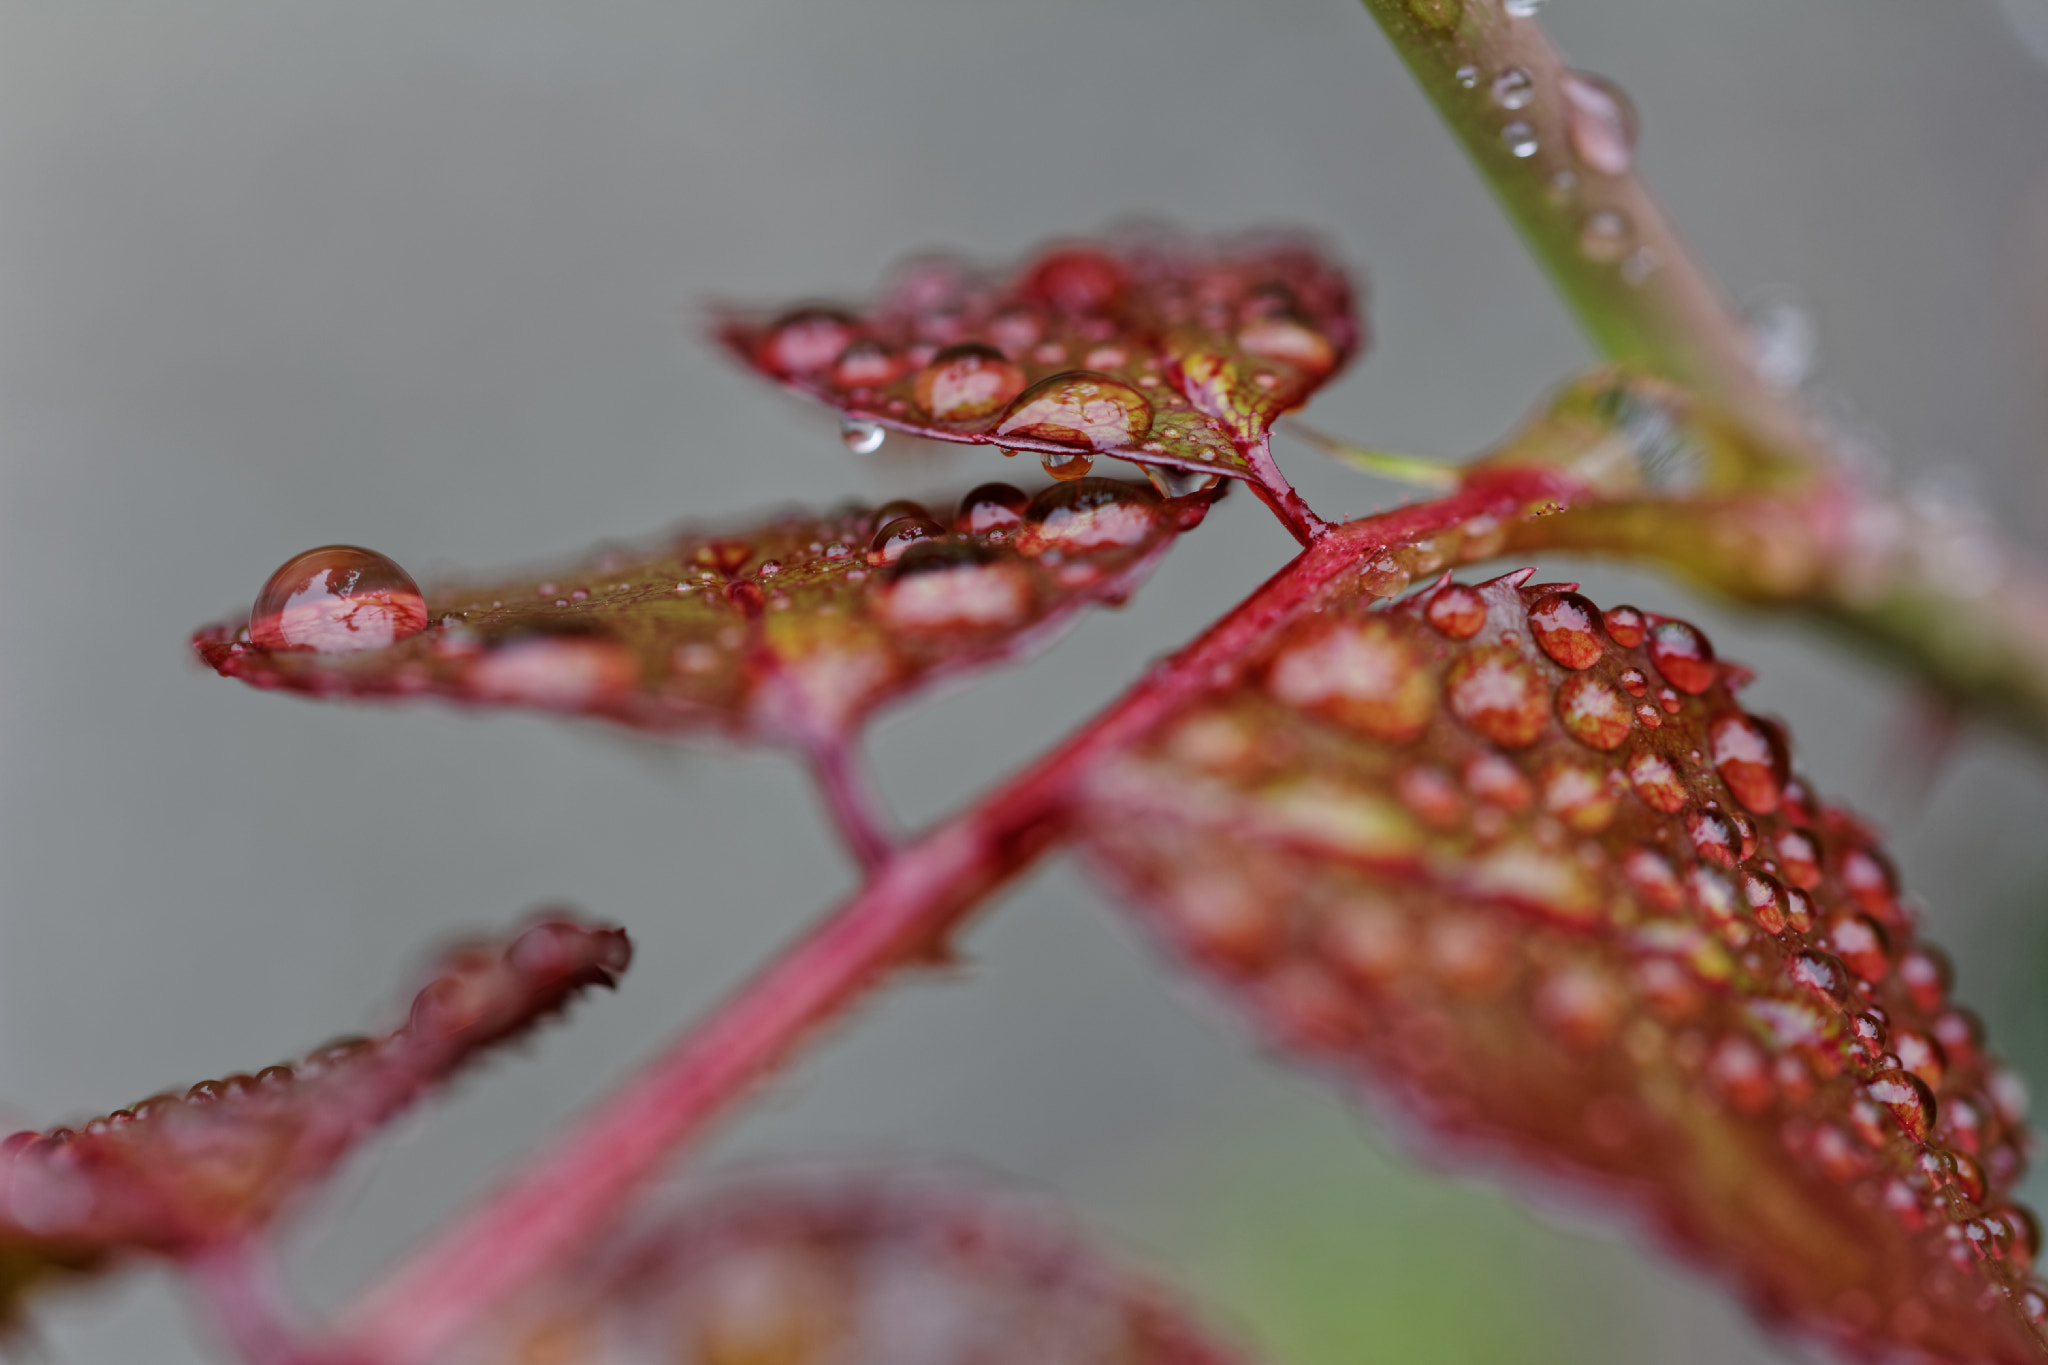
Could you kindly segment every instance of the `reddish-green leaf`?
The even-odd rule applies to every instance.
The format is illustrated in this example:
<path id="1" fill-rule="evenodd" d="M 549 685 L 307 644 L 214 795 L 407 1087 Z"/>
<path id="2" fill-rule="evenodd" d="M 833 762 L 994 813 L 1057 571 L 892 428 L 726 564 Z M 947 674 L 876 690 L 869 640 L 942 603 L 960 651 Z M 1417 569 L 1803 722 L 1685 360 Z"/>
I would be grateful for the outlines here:
<path id="1" fill-rule="evenodd" d="M 1259 657 L 1097 771 L 1079 827 L 1087 849 L 1172 946 L 1251 1010 L 1280 1047 L 1355 1075 L 1423 1121 L 1434 1154 L 1519 1164 L 1622 1201 L 1686 1253 L 1735 1279 L 1763 1314 L 1867 1356 L 1909 1347 L 1947 1361 L 2040 1360 L 2046 1298 L 2029 1276 L 2039 1237 L 2033 1215 L 2012 1201 L 2028 1144 L 2018 1085 L 1987 1055 L 1978 1021 L 1950 1001 L 1945 959 L 1924 943 L 1871 831 L 1792 775 L 1783 728 L 1743 712 L 1734 692 L 1748 678 L 1687 625 L 1622 607 L 1603 613 L 1567 586 L 1524 586 L 1527 572 L 1476 587 L 1446 583 L 1374 612 L 1351 584 L 1301 614 Z"/>
<path id="2" fill-rule="evenodd" d="M 458 1354 L 456 1360 L 667 1365 L 678 1361 L 858 1365 L 1217 1365 L 1250 1358 L 1209 1335 L 1171 1296 L 1111 1265 L 1069 1229 L 1022 1201 L 947 1181 L 870 1174 L 824 1181 L 751 1182 L 704 1201 L 529 1295 L 495 1333 Z"/>
<path id="3" fill-rule="evenodd" d="M 296 1062 L 200 1083 L 181 1093 L 166 1092 L 75 1127 L 17 1134 L 0 1145 L 0 1308 L 9 1309 L 25 1285 L 52 1269 L 89 1269 L 130 1250 L 186 1255 L 270 1221 L 293 1195 L 320 1178 L 370 1131 L 441 1082 L 481 1049 L 521 1033 L 590 986 L 610 987 L 631 958 L 625 932 L 551 913 L 508 940 L 462 944 L 446 952 L 413 998 L 407 1022 L 388 1035 L 335 1042 Z"/>
<path id="4" fill-rule="evenodd" d="M 687 529 L 648 546 L 603 550 L 577 565 L 496 581 L 447 584 L 422 593 L 388 559 L 346 546 L 310 552 L 278 571 L 248 626 L 232 621 L 201 631 L 193 643 L 203 661 L 227 677 L 321 697 L 440 698 L 479 706 L 517 706 L 598 717 L 657 733 L 708 727 L 762 739 L 809 742 L 841 736 L 878 706 L 937 679 L 1022 656 L 1045 643 L 1089 603 L 1120 601 L 1137 586 L 1176 535 L 1203 517 L 1210 494 L 1165 501 L 1142 483 L 1087 479 L 1053 485 L 1032 498 L 1005 484 L 982 485 L 952 509 L 902 501 L 727 530 Z"/>
<path id="5" fill-rule="evenodd" d="M 947 259 L 915 263 L 868 309 L 814 304 L 772 316 L 735 313 L 722 320 L 719 337 L 744 364 L 836 409 L 859 430 L 889 427 L 936 439 L 1040 452 L 1050 470 L 1083 469 L 1094 455 L 1113 455 L 1149 466 L 1164 488 L 1174 491 L 1222 474 L 1265 482 L 1264 441 L 1275 418 L 1305 401 L 1363 345 L 1348 279 L 1307 240 L 1268 236 L 1212 244 L 1164 237 L 1056 245 L 1011 271 L 981 272 Z"/>

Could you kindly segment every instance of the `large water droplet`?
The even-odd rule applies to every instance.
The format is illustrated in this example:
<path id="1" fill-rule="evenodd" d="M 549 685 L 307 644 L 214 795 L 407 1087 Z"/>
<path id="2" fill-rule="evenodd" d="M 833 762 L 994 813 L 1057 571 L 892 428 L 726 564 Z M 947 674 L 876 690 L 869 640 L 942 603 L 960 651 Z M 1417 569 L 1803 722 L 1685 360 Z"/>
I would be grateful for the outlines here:
<path id="1" fill-rule="evenodd" d="M 1581 673 L 1565 680 L 1558 691 L 1557 712 L 1565 731 L 1579 742 L 1601 752 L 1611 752 L 1625 742 L 1631 732 L 1631 718 L 1628 706 L 1610 686 L 1595 675 Z"/>
<path id="2" fill-rule="evenodd" d="M 1541 9 L 1546 0 L 1504 0 L 1503 8 L 1509 16 L 1519 18 L 1534 17 Z"/>
<path id="3" fill-rule="evenodd" d="M 1546 767 L 1541 780 L 1544 805 L 1571 828 L 1585 834 L 1598 834 L 1611 823 L 1618 806 L 1614 790 L 1607 781 L 1606 770 L 1589 763 L 1556 759 Z"/>
<path id="4" fill-rule="evenodd" d="M 1822 878 L 1821 857 L 1818 847 L 1811 836 L 1803 832 L 1794 830 L 1779 834 L 1774 841 L 1778 861 L 1787 881 L 1798 888 L 1811 889 L 1819 884 Z"/>
<path id="5" fill-rule="evenodd" d="M 1539 148 L 1539 142 L 1533 125 L 1523 120 L 1515 120 L 1504 126 L 1501 133 L 1502 140 L 1510 155 L 1518 159 L 1526 159 L 1535 155 Z"/>
<path id="6" fill-rule="evenodd" d="M 842 442 L 849 451 L 863 455 L 873 453 L 883 445 L 887 432 L 879 424 L 858 419 L 849 418 L 841 420 L 840 433 Z"/>
<path id="7" fill-rule="evenodd" d="M 1652 808 L 1667 813 L 1674 813 L 1684 808 L 1688 801 L 1686 790 L 1675 769 L 1662 755 L 1650 750 L 1641 750 L 1631 756 L 1626 766 L 1627 774 L 1637 794 Z"/>
<path id="8" fill-rule="evenodd" d="M 1637 114 L 1627 95 L 1613 82 L 1592 73 L 1567 72 L 1562 83 L 1568 136 L 1579 159 L 1595 171 L 1610 176 L 1624 174 L 1631 166 L 1638 131 Z"/>
<path id="9" fill-rule="evenodd" d="M 1652 662 L 1667 682 L 1680 691 L 1697 695 L 1712 687 L 1717 675 L 1714 651 L 1706 636 L 1684 621 L 1668 620 L 1658 623 L 1649 634 L 1649 653 Z"/>
<path id="10" fill-rule="evenodd" d="M 1092 471 L 1093 457 L 1085 452 L 1046 452 L 1041 455 L 1041 466 L 1051 478 L 1063 481 L 1073 481 L 1087 476 Z"/>
<path id="11" fill-rule="evenodd" d="M 1831 1001 L 1839 1002 L 1845 998 L 1849 989 L 1848 973 L 1841 962 L 1827 953 L 1809 950 L 1794 954 L 1787 965 L 1788 976 L 1794 983 Z"/>
<path id="12" fill-rule="evenodd" d="M 1600 209 L 1587 214 L 1581 224 L 1578 242 L 1582 254 L 1596 263 L 1608 264 L 1620 260 L 1628 252 L 1632 239 L 1632 231 L 1626 216 L 1614 210 Z"/>
<path id="13" fill-rule="evenodd" d="M 1641 643 L 1647 628 L 1646 619 L 1641 611 L 1629 605 L 1621 605 L 1603 613 L 1603 626 L 1610 638 L 1625 648 L 1633 648 Z"/>
<path id="14" fill-rule="evenodd" d="M 1589 600 L 1577 593 L 1565 591 L 1547 594 L 1529 608 L 1529 623 L 1533 636 L 1544 653 L 1560 666 L 1577 671 L 1590 668 L 1604 656 L 1604 647 L 1595 632 L 1595 623 L 1600 620 L 1600 612 Z"/>
<path id="15" fill-rule="evenodd" d="M 1787 759 L 1772 733 L 1752 718 L 1739 712 L 1724 712 L 1711 719 L 1707 727 L 1711 762 L 1736 799 L 1747 809 L 1761 816 L 1777 810 L 1789 771 Z"/>
<path id="16" fill-rule="evenodd" d="M 1890 941 L 1882 927 L 1867 916 L 1845 911 L 1831 917 L 1827 927 L 1827 941 L 1834 954 L 1843 961 L 1856 976 L 1871 982 L 1882 981 L 1890 969 Z"/>
<path id="17" fill-rule="evenodd" d="M 944 536 L 945 531 L 937 522 L 920 515 L 895 517 L 879 528 L 872 539 L 867 557 L 871 564 L 893 564 L 911 547 L 921 542 Z"/>
<path id="18" fill-rule="evenodd" d="M 1425 610 L 1425 616 L 1433 627 L 1449 638 L 1456 640 L 1469 639 L 1486 625 L 1487 609 L 1483 597 L 1474 589 L 1464 584 L 1452 583 L 1445 586 L 1431 597 Z"/>
<path id="19" fill-rule="evenodd" d="M 1501 71 L 1494 79 L 1490 88 L 1493 99 L 1500 107 L 1512 111 L 1519 111 L 1532 103 L 1535 97 L 1535 87 L 1533 78 L 1527 70 L 1521 67 L 1511 66 Z"/>
<path id="20" fill-rule="evenodd" d="M 1316 375 L 1326 374 L 1335 367 L 1338 355 L 1335 345 L 1322 333 L 1295 319 L 1283 316 L 1255 319 L 1237 333 L 1238 346 L 1249 354 L 1293 364 Z"/>
<path id="21" fill-rule="evenodd" d="M 1030 499 L 1023 491 L 1005 483 L 993 482 L 976 487 L 963 497 L 955 519 L 955 529 L 959 534 L 983 536 L 998 532 L 1010 532 L 1021 524 Z"/>
<path id="22" fill-rule="evenodd" d="M 1775 935 L 1782 933 L 1788 927 L 1785 909 L 1785 889 L 1774 877 L 1751 870 L 1744 872 L 1741 879 L 1741 888 L 1744 899 L 1749 907 L 1752 919 L 1766 932 Z"/>
<path id="23" fill-rule="evenodd" d="M 979 543 L 928 541 L 908 545 L 889 569 L 881 610 L 892 625 L 905 629 L 981 629 L 1013 626 L 1031 615 L 1034 593 L 1032 575 L 1013 559 Z"/>
<path id="24" fill-rule="evenodd" d="M 1060 311 L 1072 315 L 1099 314 L 1115 306 L 1125 288 L 1124 268 L 1112 257 L 1092 248 L 1074 247 L 1055 251 L 1040 258 L 1024 278 L 1023 293 L 1044 300 Z"/>
<path id="25" fill-rule="evenodd" d="M 1435 686 L 1419 650 L 1386 620 L 1375 616 L 1362 621 L 1342 621 L 1329 624 L 1299 643 L 1289 644 L 1273 662 L 1266 680 L 1271 694 L 1286 704 L 1315 710 L 1371 738 L 1398 744 L 1419 738 L 1436 711 Z"/>
<path id="26" fill-rule="evenodd" d="M 1128 446 L 1143 438 L 1152 425 L 1152 405 L 1137 390 L 1106 375 L 1083 369 L 1054 375 L 1032 386 L 1017 398 L 993 430 L 998 437 L 1053 442 L 1093 451 L 1104 451 Z"/>
<path id="27" fill-rule="evenodd" d="M 917 405 L 937 420 L 951 422 L 981 418 L 1006 406 L 1025 388 L 1025 373 L 994 348 L 978 343 L 967 343 L 942 349 L 917 374 L 912 391 Z"/>
<path id="28" fill-rule="evenodd" d="M 1132 548 L 1146 542 L 1158 529 L 1160 499 L 1151 488 L 1100 478 L 1090 478 L 1059 484 L 1040 492 L 1027 507 L 1024 525 L 1017 534 L 1020 550 L 1035 556 L 1050 552 L 1090 554 L 1097 551 Z"/>
<path id="29" fill-rule="evenodd" d="M 425 630 L 429 621 L 419 586 L 401 567 L 384 555 L 357 546 L 333 545 L 312 549 L 290 559 L 270 576 L 255 601 L 249 624 L 250 639 L 259 647 L 335 654 L 382 648 Z"/>
<path id="30" fill-rule="evenodd" d="M 832 377 L 835 383 L 844 388 L 879 387 L 892 381 L 902 370 L 904 362 L 900 356 L 872 338 L 862 338 L 856 340 L 843 351 L 833 365 Z"/>
<path id="31" fill-rule="evenodd" d="M 1724 867 L 1732 867 L 1739 860 L 1740 836 L 1725 814 L 1713 810 L 1693 810 L 1686 813 L 1685 825 L 1695 848 L 1702 858 Z"/>
<path id="32" fill-rule="evenodd" d="M 1443 684 L 1452 712 L 1469 727 L 1506 748 L 1526 748 L 1540 737 L 1549 713 L 1549 699 L 1543 676 L 1517 652 L 1502 646 L 1468 653 L 1452 664 Z"/>
<path id="33" fill-rule="evenodd" d="M 1204 471 L 1152 464 L 1142 466 L 1146 478 L 1163 497 L 1172 498 L 1187 497 L 1216 487 L 1221 481 L 1222 476 Z"/>
<path id="34" fill-rule="evenodd" d="M 770 371 L 784 375 L 810 374 L 830 368 L 857 336 L 857 324 L 853 319 L 837 311 L 819 308 L 805 308 L 787 314 L 772 324 L 761 344 L 756 358 Z"/>
<path id="35" fill-rule="evenodd" d="M 1919 1078 L 1903 1070 L 1890 1070 L 1877 1073 L 1864 1083 L 1864 1092 L 1890 1112 L 1903 1131 L 1915 1141 L 1923 1141 L 1933 1129 L 1936 1117 L 1936 1103 L 1933 1095 Z"/>
<path id="36" fill-rule="evenodd" d="M 1883 922 L 1896 923 L 1900 917 L 1897 902 L 1897 877 L 1887 860 L 1873 850 L 1853 846 L 1843 853 L 1841 861 L 1841 878 L 1859 904 L 1874 917 Z"/>

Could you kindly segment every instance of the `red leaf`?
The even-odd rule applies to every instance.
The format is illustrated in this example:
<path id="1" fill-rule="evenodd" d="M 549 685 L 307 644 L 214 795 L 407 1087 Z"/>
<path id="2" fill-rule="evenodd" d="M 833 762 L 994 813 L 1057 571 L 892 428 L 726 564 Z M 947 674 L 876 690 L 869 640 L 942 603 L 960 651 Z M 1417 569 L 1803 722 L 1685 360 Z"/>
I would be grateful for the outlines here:
<path id="1" fill-rule="evenodd" d="M 183 1256 L 266 1223 L 295 1194 L 320 1178 L 370 1131 L 446 1078 L 480 1050 L 525 1031 L 589 986 L 611 987 L 632 956 L 625 932 L 550 913 L 508 941 L 467 943 L 447 951 L 414 998 L 407 1022 L 384 1037 L 332 1043 L 296 1063 L 199 1083 L 180 1095 L 169 1091 L 76 1127 L 17 1134 L 0 1145 L 0 1308 L 9 1308 L 26 1283 L 57 1267 L 91 1268 L 115 1253 L 140 1250 Z"/>
<path id="2" fill-rule="evenodd" d="M 1987 1055 L 1975 1017 L 1949 1002 L 1945 959 L 1925 945 L 1870 830 L 1792 777 L 1784 731 L 1741 710 L 1732 692 L 1748 673 L 1721 662 L 1693 627 L 1620 607 L 1604 614 L 1566 586 L 1523 587 L 1527 572 L 1480 586 L 1443 585 L 1376 612 L 1350 586 L 1311 606 L 1267 651 L 1100 770 L 1079 827 L 1086 848 L 1173 947 L 1250 1010 L 1279 1046 L 1367 1081 L 1425 1124 L 1433 1156 L 1513 1160 L 1634 1208 L 1683 1251 L 1734 1278 L 1764 1314 L 1866 1356 L 1912 1347 L 1945 1360 L 2041 1360 L 2048 1298 L 2029 1277 L 2039 1232 L 2013 1197 L 2029 1141 L 2017 1085 Z"/>
<path id="3" fill-rule="evenodd" d="M 525 1298 L 510 1323 L 456 1356 L 457 1361 L 662 1362 L 689 1360 L 798 1363 L 829 1360 L 842 1365 L 998 1365 L 1055 1361 L 1071 1365 L 1222 1365 L 1251 1358 L 1208 1335 L 1169 1295 L 1100 1260 L 1097 1251 L 1035 1207 L 952 1181 L 866 1175 L 827 1181 L 750 1182 L 707 1200 Z"/>
<path id="4" fill-rule="evenodd" d="M 1348 279 L 1306 239 L 1267 236 L 1212 244 L 1165 237 L 1053 246 L 1015 270 L 983 273 L 949 260 L 915 263 L 868 309 L 810 306 L 772 316 L 734 313 L 721 320 L 719 338 L 746 365 L 838 410 L 846 418 L 938 439 L 1041 452 L 1049 470 L 1063 470 L 1105 453 L 1157 468 L 1264 480 L 1259 451 L 1275 418 L 1303 403 L 1363 345 Z M 1160 474 L 1162 486 L 1174 490 L 1195 485 Z"/>
<path id="5" fill-rule="evenodd" d="M 652 545 L 601 551 L 579 565 L 503 581 L 447 585 L 422 594 L 388 559 L 346 546 L 311 552 L 278 571 L 249 628 L 230 621 L 199 632 L 193 643 L 206 665 L 256 686 L 328 697 L 440 697 L 469 705 L 516 706 L 600 717 L 643 730 L 666 732 L 715 727 L 750 737 L 802 741 L 842 735 L 878 706 L 935 680 L 1024 655 L 1050 640 L 1085 604 L 1119 601 L 1136 587 L 1177 533 L 1200 522 L 1207 496 L 1165 501 L 1143 484 L 1087 478 L 1053 486 L 1031 498 L 1004 484 L 970 491 L 956 512 L 904 501 L 723 531 L 685 530 Z"/>

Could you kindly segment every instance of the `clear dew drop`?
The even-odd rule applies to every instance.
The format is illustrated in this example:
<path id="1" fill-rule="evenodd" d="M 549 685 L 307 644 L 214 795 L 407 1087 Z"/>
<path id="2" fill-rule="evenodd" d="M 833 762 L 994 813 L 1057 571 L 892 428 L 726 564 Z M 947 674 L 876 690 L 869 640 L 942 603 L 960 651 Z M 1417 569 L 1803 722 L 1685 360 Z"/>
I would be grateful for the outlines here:
<path id="1" fill-rule="evenodd" d="M 873 538 L 867 556 L 871 564 L 890 564 L 896 562 L 912 545 L 945 535 L 944 529 L 935 522 L 924 516 L 900 516 L 892 519 L 878 529 Z"/>
<path id="2" fill-rule="evenodd" d="M 954 422 L 986 417 L 1008 405 L 1025 388 L 1025 372 L 994 348 L 978 343 L 967 343 L 941 349 L 919 370 L 912 389 L 916 404 L 936 420 Z"/>
<path id="3" fill-rule="evenodd" d="M 758 360 L 772 372 L 785 375 L 816 373 L 830 367 L 857 336 L 857 323 L 847 315 L 830 309 L 806 308 L 785 315 L 772 324 L 757 353 Z"/>
<path id="4" fill-rule="evenodd" d="M 1517 18 L 1528 18 L 1537 16 L 1546 0 L 1504 0 L 1503 8 L 1509 16 Z"/>
<path id="5" fill-rule="evenodd" d="M 1468 727 L 1507 749 L 1526 748 L 1540 738 L 1551 710 L 1544 680 L 1537 668 L 1511 648 L 1497 647 L 1465 654 L 1455 662 L 1445 676 L 1444 688 L 1451 711 Z"/>
<path id="6" fill-rule="evenodd" d="M 1469 64 L 1458 67 L 1453 75 L 1461 87 L 1468 90 L 1474 89 L 1478 86 L 1481 76 L 1480 68 Z"/>
<path id="7" fill-rule="evenodd" d="M 1490 92 L 1496 104 L 1509 111 L 1519 111 L 1532 103 L 1535 97 L 1534 79 L 1526 69 L 1519 67 L 1508 67 L 1499 73 L 1491 83 Z"/>
<path id="8" fill-rule="evenodd" d="M 1063 481 L 1072 481 L 1088 476 L 1093 467 L 1093 457 L 1085 452 L 1071 451 L 1067 452 L 1046 452 L 1041 455 L 1042 468 L 1052 478 Z"/>
<path id="9" fill-rule="evenodd" d="M 1580 673 L 1564 681 L 1558 690 L 1557 713 L 1565 732 L 1580 743 L 1600 752 L 1611 752 L 1626 741 L 1631 731 L 1631 718 L 1628 706 L 1609 685 L 1595 675 Z"/>
<path id="10" fill-rule="evenodd" d="M 1137 390 L 1109 376 L 1085 369 L 1056 374 L 1034 385 L 1017 397 L 993 430 L 998 437 L 1057 443 L 1096 452 L 1126 447 L 1142 439 L 1152 427 L 1153 415 L 1150 402 Z"/>
<path id="11" fill-rule="evenodd" d="M 1063 554 L 1088 554 L 1133 548 L 1148 542 L 1158 529 L 1161 515 L 1158 495 L 1149 487 L 1100 478 L 1086 478 L 1054 485 L 1035 496 L 1024 513 L 1024 524 L 1017 534 L 1019 550 L 1028 555 Z"/>
<path id="12" fill-rule="evenodd" d="M 1453 583 L 1447 585 L 1432 596 L 1425 610 L 1426 619 L 1437 631 L 1454 640 L 1469 639 L 1487 624 L 1486 602 L 1476 590 L 1465 584 Z"/>
<path id="13" fill-rule="evenodd" d="M 1146 478 L 1164 498 L 1177 498 L 1189 496 L 1215 488 L 1221 481 L 1221 476 L 1208 472 L 1156 465 L 1146 465 L 1143 469 Z"/>
<path id="14" fill-rule="evenodd" d="M 995 482 L 978 486 L 963 497 L 955 518 L 955 530 L 962 535 L 986 536 L 1009 533 L 1022 524 L 1025 509 L 1031 499 L 1023 491 L 1005 483 Z"/>
<path id="15" fill-rule="evenodd" d="M 312 549 L 290 559 L 269 577 L 255 601 L 249 621 L 250 639 L 260 647 L 340 654 L 385 647 L 425 630 L 429 617 L 419 587 L 401 567 L 384 555 L 357 546 L 331 545 Z"/>
<path id="16" fill-rule="evenodd" d="M 1526 159 L 1535 155 L 1540 148 L 1535 130 L 1531 124 L 1522 120 L 1515 120 L 1504 126 L 1501 132 L 1502 140 L 1510 155 L 1518 159 Z"/>
<path id="17" fill-rule="evenodd" d="M 1632 102 L 1621 88 L 1602 76 L 1576 71 L 1567 73 L 1562 84 L 1566 116 L 1566 130 L 1573 150 L 1583 164 L 1602 175 L 1619 176 L 1630 170 L 1638 134 L 1638 119 Z"/>
<path id="18" fill-rule="evenodd" d="M 851 418 L 840 421 L 840 436 L 845 447 L 854 454 L 863 455 L 874 453 L 883 445 L 886 437 L 886 430 L 877 423 Z"/>
<path id="19" fill-rule="evenodd" d="M 1599 264 L 1611 264 L 1627 254 L 1632 238 L 1632 230 L 1624 215 L 1614 210 L 1600 209 L 1587 214 L 1581 224 L 1578 240 L 1579 249 L 1586 258 Z"/>
<path id="20" fill-rule="evenodd" d="M 1713 648 L 1705 636 L 1690 624 L 1680 621 L 1669 620 L 1660 622 L 1650 631 L 1648 648 L 1652 663 L 1667 682 L 1682 692 L 1695 695 L 1705 692 L 1713 685 L 1718 673 Z"/>
<path id="21" fill-rule="evenodd" d="M 1762 724 L 1741 712 L 1725 712 L 1714 717 L 1707 726 L 1711 762 L 1738 802 L 1751 812 L 1768 816 L 1778 808 L 1788 772 L 1785 754 Z"/>
<path id="22" fill-rule="evenodd" d="M 1552 660 L 1564 668 L 1580 671 L 1593 667 L 1604 655 L 1604 648 L 1596 632 L 1596 625 L 1601 619 L 1599 610 L 1586 598 L 1575 592 L 1564 591 L 1547 594 L 1528 608 L 1530 629 L 1540 649 Z"/>

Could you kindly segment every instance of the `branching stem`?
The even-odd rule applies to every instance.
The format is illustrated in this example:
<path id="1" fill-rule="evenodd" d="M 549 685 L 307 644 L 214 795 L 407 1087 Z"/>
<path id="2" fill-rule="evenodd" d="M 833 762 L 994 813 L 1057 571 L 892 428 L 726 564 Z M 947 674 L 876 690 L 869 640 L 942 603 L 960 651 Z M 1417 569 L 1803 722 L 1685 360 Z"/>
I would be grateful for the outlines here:
<path id="1" fill-rule="evenodd" d="M 471 1215 L 421 1250 L 365 1302 L 349 1323 L 348 1342 L 380 1365 L 421 1365 L 439 1358 L 481 1315 L 605 1230 L 633 1193 L 765 1075 L 790 1061 L 802 1043 L 913 961 L 930 956 L 981 902 L 1028 867 L 1060 837 L 1077 787 L 1097 761 L 1124 748 L 1204 690 L 1236 676 L 1265 641 L 1347 572 L 1379 550 L 1457 527 L 1475 518 L 1510 519 L 1534 503 L 1567 503 L 1577 489 L 1550 471 L 1506 471 L 1436 501 L 1333 528 L 1198 639 L 1148 672 L 1132 689 L 1048 756 L 965 811 L 896 851 L 873 871 L 866 885 L 696 1028 L 688 1032 Z"/>
<path id="2" fill-rule="evenodd" d="M 827 812 L 845 845 L 864 869 L 871 870 L 888 860 L 899 840 L 859 749 L 857 736 L 835 736 L 815 741 L 808 747 L 807 760 Z"/>

